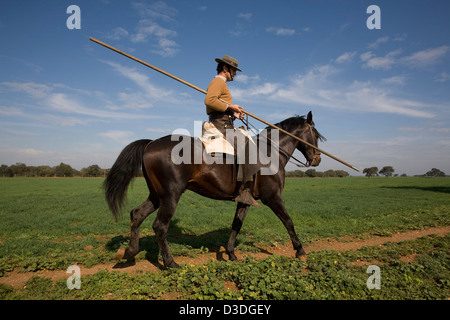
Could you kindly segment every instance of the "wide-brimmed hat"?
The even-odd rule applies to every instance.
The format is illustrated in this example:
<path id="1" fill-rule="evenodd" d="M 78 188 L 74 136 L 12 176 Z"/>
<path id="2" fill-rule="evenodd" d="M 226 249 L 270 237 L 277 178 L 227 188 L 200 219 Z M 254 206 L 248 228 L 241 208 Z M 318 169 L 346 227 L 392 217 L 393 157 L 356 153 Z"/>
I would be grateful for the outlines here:
<path id="1" fill-rule="evenodd" d="M 221 62 L 226 64 L 232 67 L 241 72 L 242 72 L 242 70 L 238 68 L 238 60 L 235 59 L 227 55 L 224 55 L 222 59 L 218 58 L 217 58 L 214 60 L 218 63 L 222 63 Z"/>

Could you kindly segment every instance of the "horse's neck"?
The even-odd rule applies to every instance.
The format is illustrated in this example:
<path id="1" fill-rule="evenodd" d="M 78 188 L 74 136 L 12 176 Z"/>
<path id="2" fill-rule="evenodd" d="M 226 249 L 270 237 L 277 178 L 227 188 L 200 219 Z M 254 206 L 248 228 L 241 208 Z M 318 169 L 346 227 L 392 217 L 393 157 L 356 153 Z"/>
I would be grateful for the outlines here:
<path id="1" fill-rule="evenodd" d="M 298 144 L 298 141 L 281 132 L 279 134 L 280 158 L 280 160 L 283 161 L 283 167 L 285 166 L 291 157 L 295 150 Z M 296 135 L 297 131 L 293 132 L 291 133 L 295 135 Z M 284 152 L 285 156 L 281 156 Z"/>

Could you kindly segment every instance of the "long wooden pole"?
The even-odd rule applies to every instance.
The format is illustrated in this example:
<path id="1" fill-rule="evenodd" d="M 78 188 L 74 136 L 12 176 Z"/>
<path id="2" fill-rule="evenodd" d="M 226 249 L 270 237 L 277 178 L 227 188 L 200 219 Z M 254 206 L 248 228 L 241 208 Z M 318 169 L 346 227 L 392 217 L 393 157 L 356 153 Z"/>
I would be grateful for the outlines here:
<path id="1" fill-rule="evenodd" d="M 167 72 L 144 61 L 122 51 L 90 36 L 90 40 L 105 47 L 122 55 L 130 59 L 140 63 L 175 80 L 180 82 L 202 93 L 206 94 L 207 92 L 203 89 L 196 86 L 186 81 Z M 315 149 L 333 159 L 359 172 L 360 170 L 340 159 L 298 137 L 259 117 L 243 109 L 242 112 L 259 121 L 264 123 L 269 126 L 280 131 L 301 142 Z M 220 100 L 224 102 L 229 103 L 221 99 Z"/>
<path id="2" fill-rule="evenodd" d="M 268 122 L 263 119 L 256 116 L 244 110 L 243 111 L 243 112 L 254 118 L 259 121 L 264 123 L 288 135 L 293 138 L 298 140 L 303 143 L 315 149 L 333 159 L 349 167 L 358 172 L 360 172 L 360 170 L 340 159 L 317 147 L 301 139 L 289 132 L 285 131 L 285 130 L 274 125 Z"/>

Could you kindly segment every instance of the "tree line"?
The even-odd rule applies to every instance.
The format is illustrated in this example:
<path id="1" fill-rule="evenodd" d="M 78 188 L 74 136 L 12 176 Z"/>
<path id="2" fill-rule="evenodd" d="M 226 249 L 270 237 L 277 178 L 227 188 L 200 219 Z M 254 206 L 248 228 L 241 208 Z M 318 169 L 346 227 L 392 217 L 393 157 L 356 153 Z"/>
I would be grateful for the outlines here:
<path id="1" fill-rule="evenodd" d="M 392 166 L 385 166 L 381 169 L 379 171 L 377 167 L 372 167 L 363 169 L 363 173 L 369 178 L 373 176 L 383 175 L 387 177 L 396 176 L 398 176 L 398 174 L 394 174 L 395 170 Z M 415 176 L 434 177 L 444 177 L 446 176 L 444 172 L 436 168 L 432 168 L 431 170 L 422 175 L 417 175 Z M 403 176 L 407 176 L 404 173 L 400 175 Z"/>
<path id="2" fill-rule="evenodd" d="M 309 169 L 305 171 L 298 170 L 286 172 L 286 177 L 296 177 L 300 178 L 307 177 L 313 178 L 320 177 L 345 177 L 349 176 L 349 173 L 345 171 L 341 170 L 331 170 L 331 169 L 324 172 L 317 171 L 314 169 Z"/>
<path id="3" fill-rule="evenodd" d="M 47 165 L 37 166 L 28 166 L 23 163 L 16 163 L 16 164 L 9 166 L 3 164 L 0 168 L 0 177 L 105 177 L 109 173 L 110 169 L 102 169 L 96 163 L 80 170 L 73 169 L 69 164 L 61 163 L 57 166 L 51 167 Z M 309 169 L 304 172 L 300 170 L 286 172 L 286 177 L 345 177 L 350 176 L 348 172 L 341 170 L 328 170 L 324 172 L 317 171 L 314 169 Z M 141 171 L 137 176 L 143 176 Z"/>
<path id="4" fill-rule="evenodd" d="M 3 177 L 106 177 L 110 169 L 101 169 L 98 165 L 94 164 L 80 170 L 77 170 L 71 167 L 69 164 L 61 163 L 57 166 L 51 167 L 47 165 L 37 166 L 28 166 L 23 163 L 16 163 L 16 164 L 9 166 L 2 164 L 0 168 L 0 176 Z"/>
<path id="5" fill-rule="evenodd" d="M 51 167 L 47 165 L 37 166 L 28 166 L 23 163 L 16 163 L 16 164 L 9 166 L 2 164 L 0 168 L 0 177 L 105 177 L 111 169 L 103 169 L 96 164 L 77 170 L 71 167 L 69 164 L 61 163 L 57 166 Z M 305 171 L 299 170 L 285 172 L 287 177 L 309 177 L 313 178 L 318 177 L 345 177 L 350 176 L 348 172 L 341 170 L 328 170 L 324 172 L 317 171 L 314 169 L 309 169 Z M 398 176 L 398 174 L 394 174 L 395 170 L 392 166 L 386 166 L 379 170 L 377 167 L 372 167 L 363 169 L 363 173 L 368 177 L 383 175 L 387 177 Z M 416 176 L 435 177 L 444 177 L 446 176 L 444 172 L 436 168 L 432 168 L 431 170 L 422 175 L 418 175 Z M 143 176 L 141 171 L 137 176 Z M 401 174 L 401 176 L 406 176 L 406 174 Z"/>

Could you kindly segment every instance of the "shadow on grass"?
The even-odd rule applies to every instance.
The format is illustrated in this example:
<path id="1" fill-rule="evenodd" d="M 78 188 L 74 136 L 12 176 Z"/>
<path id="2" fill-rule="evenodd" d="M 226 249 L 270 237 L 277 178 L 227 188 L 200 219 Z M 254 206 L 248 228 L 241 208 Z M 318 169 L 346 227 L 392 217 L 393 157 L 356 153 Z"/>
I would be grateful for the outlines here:
<path id="1" fill-rule="evenodd" d="M 385 188 L 403 190 L 414 190 L 412 189 L 427 191 L 443 193 L 450 193 L 450 186 L 437 186 L 431 187 L 417 186 L 383 186 L 380 188 Z"/>
<path id="2" fill-rule="evenodd" d="M 198 254 L 206 252 L 214 252 L 218 261 L 225 261 L 224 257 L 225 253 L 221 247 L 226 246 L 231 232 L 231 228 L 223 228 L 198 235 L 187 232 L 185 228 L 180 228 L 178 219 L 173 219 L 170 224 L 167 237 L 168 242 L 173 256 L 185 256 L 194 257 Z M 160 252 L 155 234 L 143 236 L 139 240 L 139 247 L 138 254 L 145 250 L 145 259 L 160 269 L 164 269 L 164 266 L 159 262 L 160 256 Z M 119 235 L 110 239 L 105 246 L 107 251 L 111 252 L 115 252 L 120 248 L 129 243 L 130 236 Z M 135 265 L 134 259 L 124 262 L 118 262 L 113 268 L 124 268 Z M 266 251 L 253 245 L 253 243 L 245 243 L 245 246 L 250 248 L 256 252 L 262 251 L 267 253 Z M 240 235 L 245 238 L 245 232 L 240 231 Z M 237 239 L 235 244 L 236 246 L 242 242 Z"/>

